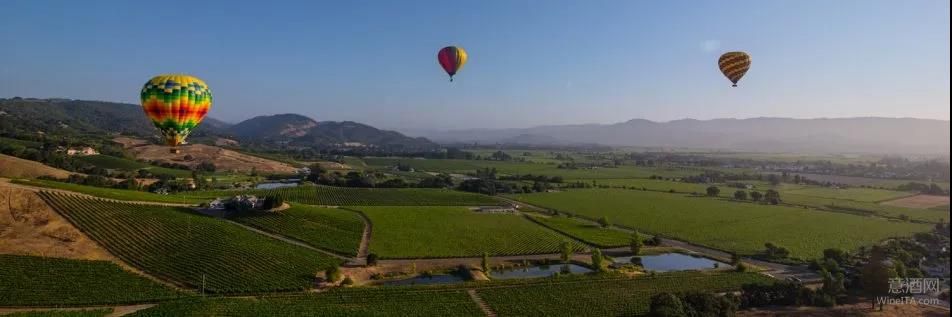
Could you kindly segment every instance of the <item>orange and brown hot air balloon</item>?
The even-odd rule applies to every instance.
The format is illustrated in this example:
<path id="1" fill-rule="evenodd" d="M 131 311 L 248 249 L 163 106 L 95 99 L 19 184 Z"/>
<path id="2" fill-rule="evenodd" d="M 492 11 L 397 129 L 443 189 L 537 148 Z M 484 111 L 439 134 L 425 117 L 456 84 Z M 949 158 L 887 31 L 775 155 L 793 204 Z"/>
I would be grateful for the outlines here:
<path id="1" fill-rule="evenodd" d="M 210 109 L 212 102 L 212 96 L 209 87 L 201 80 L 193 76 L 178 74 L 166 74 L 154 77 L 145 83 L 140 93 L 142 107 L 145 113 L 162 134 L 167 145 L 172 146 L 171 151 L 177 154 L 176 146 L 185 143 L 186 138 L 199 124 Z"/>
<path id="2" fill-rule="evenodd" d="M 733 83 L 732 87 L 737 87 L 737 83 L 745 74 L 749 70 L 751 63 L 751 58 L 747 53 L 738 51 L 724 53 L 719 59 L 718 64 L 723 74 Z"/>
<path id="3" fill-rule="evenodd" d="M 467 60 L 467 53 L 461 48 L 454 46 L 449 46 L 441 49 L 438 53 L 438 62 L 450 77 L 450 81 L 453 81 L 453 77 L 463 66 Z"/>

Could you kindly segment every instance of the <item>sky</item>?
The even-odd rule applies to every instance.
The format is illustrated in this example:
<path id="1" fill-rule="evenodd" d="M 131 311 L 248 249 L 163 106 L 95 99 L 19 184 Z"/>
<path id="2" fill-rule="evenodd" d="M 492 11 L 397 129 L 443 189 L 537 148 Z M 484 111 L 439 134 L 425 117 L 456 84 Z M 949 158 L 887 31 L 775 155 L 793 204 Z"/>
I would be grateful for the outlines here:
<path id="1" fill-rule="evenodd" d="M 186 73 L 204 79 L 216 98 L 209 116 L 231 122 L 266 114 L 299 113 L 320 120 L 350 120 L 387 128 L 414 129 L 503 128 L 558 124 L 613 123 L 636 118 L 656 120 L 769 117 L 805 118 L 875 116 L 950 119 L 950 9 L 948 0 L 862 0 L 692 1 L 602 0 L 372 1 L 88 1 L 0 0 L 0 97 L 56 97 L 137 103 L 141 85 L 157 73 Z M 734 89 L 716 66 L 720 53 L 743 50 L 752 55 L 752 68 Z M 451 84 L 435 59 L 438 49 L 451 44 L 465 48 L 470 59 Z"/>

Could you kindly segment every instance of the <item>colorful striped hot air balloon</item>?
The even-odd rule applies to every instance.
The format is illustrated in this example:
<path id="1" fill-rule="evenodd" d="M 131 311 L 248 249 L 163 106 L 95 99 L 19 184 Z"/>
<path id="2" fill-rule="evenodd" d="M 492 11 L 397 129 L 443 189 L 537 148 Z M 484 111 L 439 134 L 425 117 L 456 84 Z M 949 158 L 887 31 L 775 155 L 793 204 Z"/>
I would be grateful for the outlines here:
<path id="1" fill-rule="evenodd" d="M 212 101 L 212 95 L 208 86 L 201 80 L 192 76 L 180 74 L 164 74 L 153 77 L 141 89 L 141 103 L 144 111 L 155 126 L 161 131 L 167 145 L 173 146 L 172 152 L 177 152 L 174 147 L 185 143 L 186 138 L 201 122 L 211 107 Z"/>
<path id="2" fill-rule="evenodd" d="M 467 53 L 461 48 L 454 46 L 449 46 L 441 49 L 438 53 L 438 62 L 450 77 L 450 81 L 453 81 L 453 77 L 463 66 L 467 60 Z"/>
<path id="3" fill-rule="evenodd" d="M 723 74 L 733 83 L 732 87 L 737 87 L 737 83 L 745 74 L 749 70 L 751 63 L 751 59 L 748 53 L 736 51 L 734 52 L 728 52 L 723 54 L 718 60 L 719 67 Z"/>

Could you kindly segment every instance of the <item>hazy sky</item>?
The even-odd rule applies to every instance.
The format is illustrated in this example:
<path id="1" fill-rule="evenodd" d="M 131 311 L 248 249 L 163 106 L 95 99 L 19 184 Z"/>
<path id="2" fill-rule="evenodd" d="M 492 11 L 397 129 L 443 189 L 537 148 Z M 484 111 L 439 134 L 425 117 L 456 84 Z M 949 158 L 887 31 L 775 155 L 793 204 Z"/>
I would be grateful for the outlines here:
<path id="1" fill-rule="evenodd" d="M 239 5 L 234 1 L 86 1 L 0 0 L 0 96 L 62 97 L 137 103 L 140 86 L 154 74 L 173 72 L 190 73 L 207 81 L 215 96 L 211 116 L 233 122 L 257 115 L 294 112 L 322 120 L 352 120 L 390 128 L 428 128 L 515 127 L 570 123 L 611 123 L 636 118 L 659 120 L 770 116 L 803 117 L 891 116 L 950 119 L 950 9 L 948 0 L 688 1 L 557 1 L 551 0 L 448 1 L 257 1 Z M 752 68 L 736 89 L 717 70 L 717 56 L 727 50 L 745 50 L 752 56 Z M 435 61 L 438 48 L 455 44 L 467 49 L 471 58 L 452 84 Z"/>

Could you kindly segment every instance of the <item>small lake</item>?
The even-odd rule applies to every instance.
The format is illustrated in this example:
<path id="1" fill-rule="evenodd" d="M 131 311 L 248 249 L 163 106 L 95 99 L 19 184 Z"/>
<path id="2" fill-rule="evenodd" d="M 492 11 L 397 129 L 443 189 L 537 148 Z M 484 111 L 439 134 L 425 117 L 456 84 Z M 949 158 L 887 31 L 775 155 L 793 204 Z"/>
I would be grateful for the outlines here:
<path id="1" fill-rule="evenodd" d="M 268 182 L 266 183 L 260 183 L 255 186 L 255 189 L 271 189 L 287 187 L 295 187 L 299 185 L 297 183 L 287 182 Z"/>
<path id="2" fill-rule="evenodd" d="M 445 284 L 464 282 L 466 280 L 462 277 L 454 274 L 443 274 L 439 275 L 432 275 L 426 276 L 422 275 L 411 278 L 396 280 L 390 280 L 382 282 L 380 285 L 388 286 L 411 285 Z"/>
<path id="3" fill-rule="evenodd" d="M 676 271 L 714 269 L 716 264 L 720 267 L 726 267 L 730 265 L 728 264 L 699 256 L 695 256 L 678 253 L 664 253 L 664 254 L 635 257 L 630 256 L 620 257 L 615 257 L 613 261 L 617 264 L 624 264 L 633 263 L 632 258 L 637 262 L 640 257 L 641 266 L 646 270 L 661 272 Z"/>
<path id="4" fill-rule="evenodd" d="M 527 278 L 548 277 L 557 272 L 561 274 L 579 274 L 592 272 L 592 270 L 586 267 L 574 264 L 555 264 L 553 265 L 540 265 L 499 270 L 495 270 L 491 271 L 490 276 L 493 279 L 506 279 Z"/>

